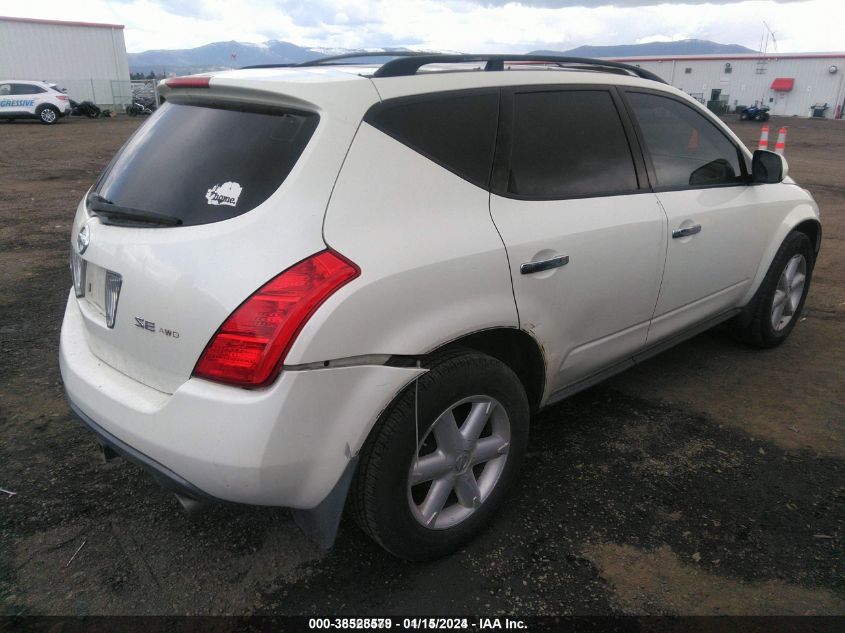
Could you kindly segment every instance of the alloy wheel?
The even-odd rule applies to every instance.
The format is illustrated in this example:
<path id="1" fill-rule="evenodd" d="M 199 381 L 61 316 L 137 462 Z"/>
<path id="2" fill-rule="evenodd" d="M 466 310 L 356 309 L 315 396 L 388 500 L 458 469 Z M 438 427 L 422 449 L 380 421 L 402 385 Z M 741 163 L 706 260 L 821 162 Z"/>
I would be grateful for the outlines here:
<path id="1" fill-rule="evenodd" d="M 807 264 L 805 257 L 800 253 L 795 255 L 790 259 L 782 272 L 775 290 L 771 314 L 771 322 L 773 329 L 777 332 L 782 331 L 789 323 L 795 315 L 800 305 L 804 290 L 806 280 Z"/>
<path id="2" fill-rule="evenodd" d="M 408 476 L 407 495 L 412 514 L 419 523 L 430 529 L 441 530 L 453 527 L 465 521 L 481 507 L 495 488 L 504 469 L 511 440 L 510 420 L 504 407 L 494 398 L 487 396 L 474 396 L 458 401 L 445 410 L 426 431 L 418 445 Z"/>

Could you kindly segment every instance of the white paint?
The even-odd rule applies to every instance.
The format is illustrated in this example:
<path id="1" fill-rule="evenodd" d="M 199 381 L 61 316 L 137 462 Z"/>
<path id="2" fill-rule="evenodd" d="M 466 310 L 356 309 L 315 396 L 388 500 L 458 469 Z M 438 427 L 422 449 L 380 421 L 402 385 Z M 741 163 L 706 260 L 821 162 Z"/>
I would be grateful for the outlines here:
<path id="1" fill-rule="evenodd" d="M 267 389 L 244 390 L 190 377 L 194 365 L 216 329 L 247 296 L 290 265 L 329 246 L 358 264 L 362 274 L 330 297 L 309 319 L 285 359 L 288 366 L 361 355 L 424 354 L 465 334 L 495 327 L 520 328 L 541 342 L 546 362 L 546 396 L 689 326 L 750 301 L 785 234 L 800 221 L 818 218 L 818 210 L 808 193 L 791 183 L 543 202 L 505 199 L 470 184 L 361 121 L 367 109 L 381 98 L 483 86 L 608 84 L 647 87 L 683 97 L 681 91 L 636 78 L 610 74 L 540 70 L 451 73 L 371 80 L 359 76 L 372 68 L 258 70 L 215 74 L 208 90 L 164 90 L 165 94 L 293 106 L 320 113 L 320 124 L 300 160 L 277 192 L 255 210 L 225 221 L 201 226 L 147 229 L 103 225 L 79 204 L 71 235 L 88 220 L 91 240 L 84 259 L 124 276 L 115 329 L 105 328 L 102 315 L 70 292 L 61 334 L 60 367 L 69 398 L 106 430 L 215 497 L 239 502 L 309 508 L 322 501 L 367 437 L 380 412 L 421 370 L 372 365 L 284 372 Z M 519 264 L 553 253 L 570 256 L 570 263 L 547 274 L 520 275 Z M 136 327 L 135 316 L 160 323 L 181 334 L 177 340 Z M 702 224 L 701 234 L 670 240 L 670 230 L 690 223 Z M 688 102 L 738 143 L 737 136 L 689 97 Z"/>

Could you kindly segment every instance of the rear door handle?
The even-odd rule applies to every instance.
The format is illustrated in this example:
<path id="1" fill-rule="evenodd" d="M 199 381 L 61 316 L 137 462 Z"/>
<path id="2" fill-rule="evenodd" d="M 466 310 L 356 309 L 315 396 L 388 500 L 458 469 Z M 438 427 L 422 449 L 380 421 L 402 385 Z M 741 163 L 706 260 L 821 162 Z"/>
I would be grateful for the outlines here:
<path id="1" fill-rule="evenodd" d="M 520 267 L 521 275 L 530 274 L 564 266 L 569 262 L 569 256 L 564 255 L 544 260 L 531 262 L 522 263 Z"/>
<path id="2" fill-rule="evenodd" d="M 695 224 L 690 226 L 682 228 L 674 229 L 672 232 L 672 238 L 680 238 L 697 234 L 701 232 L 701 224 Z"/>

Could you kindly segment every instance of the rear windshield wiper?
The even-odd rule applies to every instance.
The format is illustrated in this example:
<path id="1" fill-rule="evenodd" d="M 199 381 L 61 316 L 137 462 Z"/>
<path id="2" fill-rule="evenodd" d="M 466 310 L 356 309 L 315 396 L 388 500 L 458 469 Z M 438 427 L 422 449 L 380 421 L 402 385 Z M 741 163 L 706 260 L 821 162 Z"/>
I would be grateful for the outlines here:
<path id="1" fill-rule="evenodd" d="M 88 208 L 97 215 L 101 215 L 109 219 L 123 220 L 169 226 L 177 226 L 183 223 L 182 219 L 174 216 L 118 205 L 96 193 L 92 192 L 87 199 Z"/>

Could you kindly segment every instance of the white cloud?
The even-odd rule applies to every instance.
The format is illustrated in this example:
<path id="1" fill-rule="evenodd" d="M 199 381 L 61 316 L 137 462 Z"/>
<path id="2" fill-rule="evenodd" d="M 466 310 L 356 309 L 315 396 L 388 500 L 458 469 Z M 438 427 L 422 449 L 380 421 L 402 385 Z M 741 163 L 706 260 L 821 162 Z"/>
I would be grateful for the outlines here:
<path id="1" fill-rule="evenodd" d="M 640 44 L 658 42 L 674 42 L 688 39 L 692 39 L 687 34 L 672 35 L 672 36 L 660 34 L 657 34 L 639 38 L 635 42 L 636 44 Z"/>
<path id="2" fill-rule="evenodd" d="M 168 0 L 42 0 L 27 7 L 3 9 L 3 13 L 28 17 L 124 23 L 127 49 L 132 52 L 161 48 L 188 48 L 216 41 L 236 40 L 255 43 L 275 38 L 303 45 L 348 48 L 408 45 L 418 48 L 458 50 L 472 52 L 522 52 L 540 48 L 560 50 L 586 44 L 616 44 L 696 38 L 757 48 L 763 29 L 763 18 L 775 30 L 781 53 L 842 49 L 842 36 L 829 25 L 845 23 L 845 4 L 842 0 L 754 1 L 716 0 L 715 4 L 701 4 L 706 0 L 695 0 L 655 5 L 658 0 L 523 0 L 517 2 L 469 0 Z"/>

